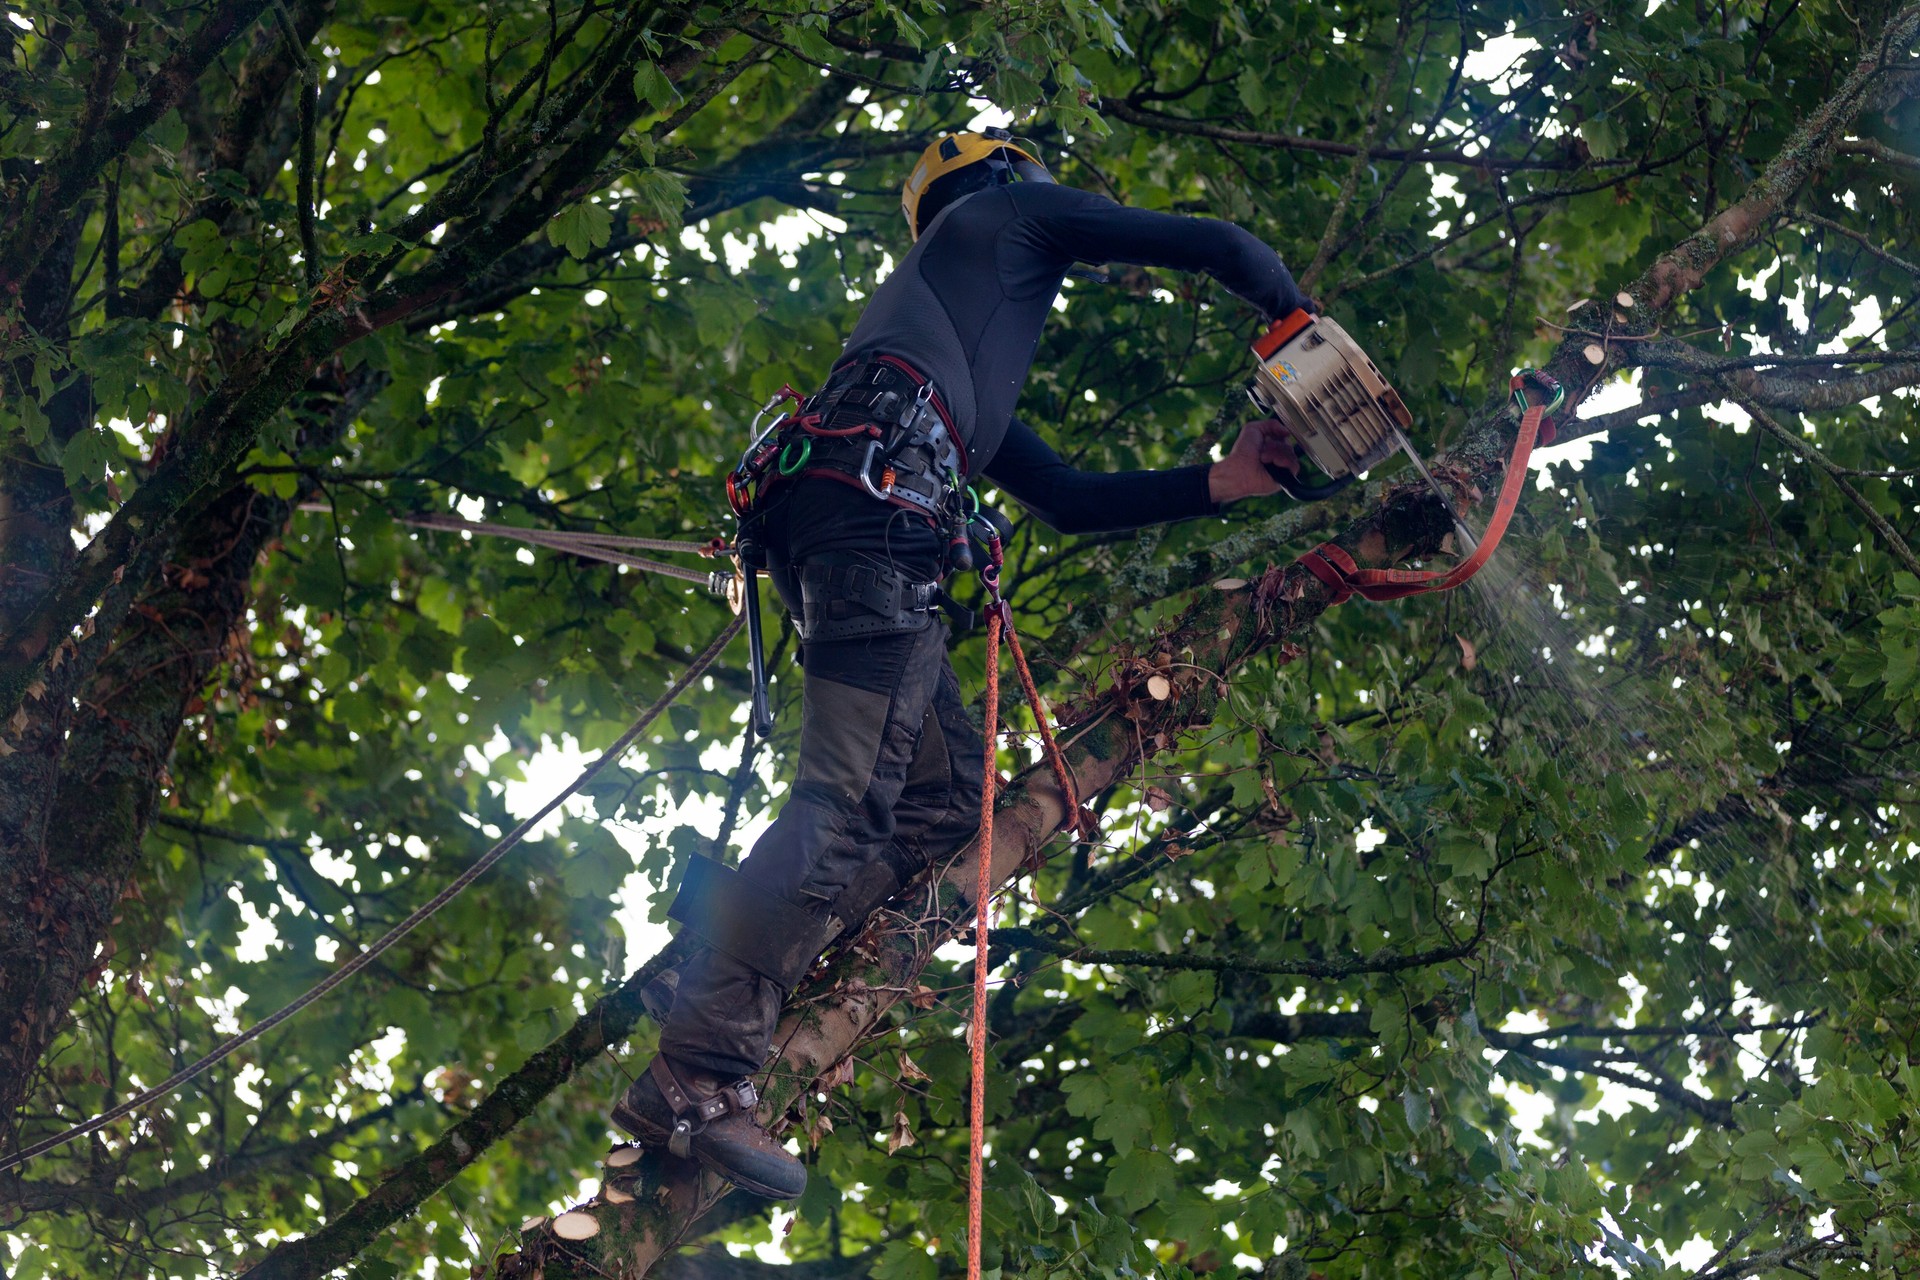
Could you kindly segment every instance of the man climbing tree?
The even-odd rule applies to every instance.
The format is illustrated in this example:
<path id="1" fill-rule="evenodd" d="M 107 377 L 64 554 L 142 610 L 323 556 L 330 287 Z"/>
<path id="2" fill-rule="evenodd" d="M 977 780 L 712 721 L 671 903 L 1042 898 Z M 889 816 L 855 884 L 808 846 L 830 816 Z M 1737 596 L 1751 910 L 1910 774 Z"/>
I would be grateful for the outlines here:
<path id="1" fill-rule="evenodd" d="M 39 0 L 0 11 L 0 1269 L 11 1277 L 943 1280 L 966 1239 L 1005 1280 L 1670 1277 L 1674 1280 L 1876 1280 L 1920 1267 L 1920 482 L 1913 421 L 1920 374 L 1920 7 L 1884 0 L 1591 3 L 752 0 L 740 4 L 367 0 Z M 592 551 L 616 538 L 700 549 L 732 528 L 723 486 L 756 409 L 788 383 L 815 392 L 900 262 L 899 177 L 930 142 L 992 105 L 1067 184 L 1158 214 L 1225 218 L 1271 241 L 1406 399 L 1409 435 L 1476 536 L 1513 480 L 1512 527 L 1467 590 L 1378 604 L 1346 596 L 1360 576 L 1456 564 L 1460 536 L 1428 485 L 1395 462 L 1329 502 L 1226 504 L 1215 518 L 1121 529 L 1205 498 L 1192 469 L 1172 508 L 1104 498 L 1087 534 L 1009 438 L 969 478 L 1008 491 L 1007 589 L 1098 842 L 1060 840 L 1067 804 L 1043 765 L 1006 784 L 988 841 L 962 840 L 800 980 L 774 1033 L 755 1118 L 807 1166 L 801 1198 L 772 1204 L 663 1147 L 610 1146 L 607 1108 L 658 1047 L 643 993 L 701 947 L 665 915 L 689 869 L 745 851 L 741 824 L 795 796 L 803 680 L 776 683 L 777 732 L 749 749 L 734 616 L 692 559 L 666 577 Z M 1125 267 L 1045 316 L 1018 411 L 1086 482 L 1159 486 L 1245 415 L 1252 313 L 1207 274 Z M 865 493 L 852 446 L 812 436 L 823 476 L 771 480 L 764 552 L 790 564 L 802 505 L 873 515 L 930 557 L 923 517 Z M 1508 377 L 1535 364 L 1567 390 L 1556 448 L 1520 473 Z M 947 655 L 964 690 L 984 688 L 986 635 L 955 630 Z M 968 1221 L 974 1101 L 986 1143 L 984 1221 Z M 988 897 L 990 967 L 954 956 Z M 368 963 L 304 1013 L 267 1019 L 363 957 Z M 1019 180 L 962 202 L 1013 207 L 1050 189 Z M 836 421 L 900 432 L 847 388 Z M 910 650 L 939 624 L 866 643 Z M 261 1037 L 194 1071 L 229 1034 Z"/>
<path id="2" fill-rule="evenodd" d="M 614 1122 L 643 1141 L 696 1159 L 745 1189 L 780 1200 L 805 1191 L 806 1168 L 761 1126 L 752 1076 L 764 1063 L 783 1001 L 823 949 L 976 828 L 984 749 L 946 657 L 947 627 L 934 616 L 943 580 L 971 562 L 967 480 L 983 476 L 1064 533 L 1101 532 L 1192 518 L 1239 499 L 1281 491 L 1269 469 L 1297 469 L 1284 428 L 1270 420 L 1247 425 L 1221 461 L 1164 471 L 1096 475 L 1074 469 L 1012 413 L 1055 296 L 1073 263 L 1127 263 L 1209 273 L 1271 321 L 1307 305 L 1279 257 L 1252 235 L 1229 223 L 1127 209 L 1097 195 L 1056 184 L 1041 162 L 1000 132 L 947 134 L 928 146 L 903 184 L 902 207 L 914 247 L 869 303 L 830 378 L 771 445 L 741 539 L 767 547 L 773 580 L 799 626 L 805 675 L 799 767 L 791 799 L 736 873 L 709 859 L 696 861 L 673 911 L 707 945 L 682 970 L 652 987 L 663 1021 L 659 1053 L 613 1108 Z"/>

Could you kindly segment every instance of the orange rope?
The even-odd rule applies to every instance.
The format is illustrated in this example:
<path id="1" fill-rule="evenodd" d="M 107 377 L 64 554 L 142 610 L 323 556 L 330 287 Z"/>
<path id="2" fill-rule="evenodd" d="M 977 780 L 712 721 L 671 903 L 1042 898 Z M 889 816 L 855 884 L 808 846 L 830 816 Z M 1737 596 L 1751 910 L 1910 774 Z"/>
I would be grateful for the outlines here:
<path id="1" fill-rule="evenodd" d="M 981 1249 L 983 1202 L 983 1160 L 987 977 L 989 962 L 989 901 L 992 887 L 993 817 L 998 788 L 996 749 L 999 688 L 999 649 L 1004 616 L 1002 607 L 990 608 L 987 635 L 985 706 L 985 754 L 976 878 L 976 958 L 973 978 L 967 1280 L 979 1280 L 981 1273 Z"/>

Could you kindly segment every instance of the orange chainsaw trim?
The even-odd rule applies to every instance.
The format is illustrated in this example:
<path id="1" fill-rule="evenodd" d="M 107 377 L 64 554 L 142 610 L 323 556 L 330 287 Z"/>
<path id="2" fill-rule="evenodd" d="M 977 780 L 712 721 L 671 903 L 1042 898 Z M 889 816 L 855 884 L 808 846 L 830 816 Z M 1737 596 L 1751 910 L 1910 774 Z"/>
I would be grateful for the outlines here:
<path id="1" fill-rule="evenodd" d="M 1361 569 L 1346 550 L 1330 541 L 1305 553 L 1296 561 L 1332 591 L 1331 605 L 1338 605 L 1356 595 L 1376 603 L 1456 588 L 1470 580 L 1491 557 L 1506 532 L 1526 482 L 1530 457 L 1536 442 L 1551 444 L 1556 435 L 1551 423 L 1546 421 L 1547 405 L 1530 405 L 1521 417 L 1518 433 L 1491 519 L 1476 549 L 1467 559 L 1446 570 Z M 1522 392 L 1525 380 L 1517 375 L 1509 383 L 1514 392 Z"/>
<path id="2" fill-rule="evenodd" d="M 1297 309 L 1287 315 L 1273 322 L 1265 333 L 1256 338 L 1251 345 L 1256 356 L 1263 361 L 1269 358 L 1312 322 L 1313 316 L 1304 309 Z"/>

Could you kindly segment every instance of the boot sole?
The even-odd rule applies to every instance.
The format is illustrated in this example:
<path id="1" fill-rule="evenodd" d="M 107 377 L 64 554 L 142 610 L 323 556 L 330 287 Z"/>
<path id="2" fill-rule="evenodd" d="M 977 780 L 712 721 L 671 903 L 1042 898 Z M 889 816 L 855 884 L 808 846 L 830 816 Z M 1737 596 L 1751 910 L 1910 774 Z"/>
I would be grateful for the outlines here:
<path id="1" fill-rule="evenodd" d="M 613 1123 L 645 1146 L 664 1149 L 670 1137 L 669 1131 L 629 1109 L 623 1099 L 614 1104 L 610 1114 Z M 695 1145 L 691 1153 L 699 1164 L 740 1189 L 769 1200 L 785 1201 L 799 1198 L 798 1194 L 778 1190 L 729 1169 L 708 1157 Z"/>

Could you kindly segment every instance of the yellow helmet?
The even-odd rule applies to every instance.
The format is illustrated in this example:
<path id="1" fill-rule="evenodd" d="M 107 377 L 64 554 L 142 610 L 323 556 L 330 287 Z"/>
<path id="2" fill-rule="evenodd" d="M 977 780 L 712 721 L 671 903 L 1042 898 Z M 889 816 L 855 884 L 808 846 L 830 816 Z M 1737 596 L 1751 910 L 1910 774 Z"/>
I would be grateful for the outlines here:
<path id="1" fill-rule="evenodd" d="M 1053 179 L 1042 163 L 1026 150 L 1010 141 L 1011 135 L 1004 129 L 988 128 L 980 132 L 958 132 L 942 136 L 923 151 L 902 187 L 902 209 L 914 240 L 920 235 L 919 211 L 922 200 L 929 188 L 939 179 L 978 163 L 987 162 L 1002 172 L 1000 182 L 1012 181 L 1016 176 L 1023 180 L 1051 183 Z"/>

